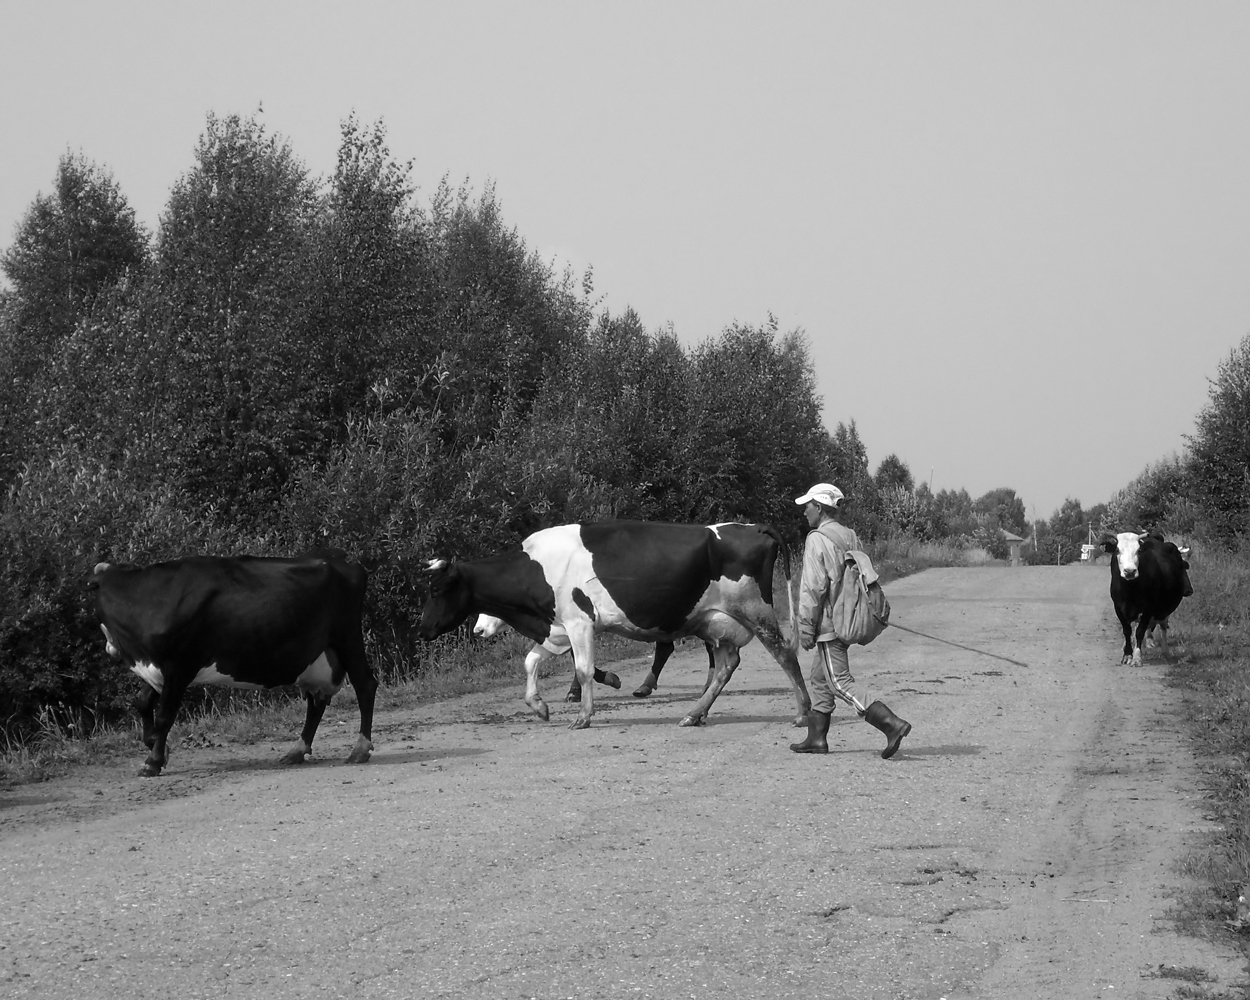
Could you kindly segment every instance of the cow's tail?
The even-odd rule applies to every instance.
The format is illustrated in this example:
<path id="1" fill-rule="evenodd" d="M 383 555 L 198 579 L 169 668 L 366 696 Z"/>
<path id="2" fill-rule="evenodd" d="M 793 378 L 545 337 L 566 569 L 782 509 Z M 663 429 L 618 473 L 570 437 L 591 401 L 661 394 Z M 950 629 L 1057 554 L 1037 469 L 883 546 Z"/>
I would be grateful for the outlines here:
<path id="1" fill-rule="evenodd" d="M 780 550 L 783 574 L 786 582 L 786 595 L 789 608 L 790 630 L 789 645 L 797 659 L 800 649 L 798 618 L 798 598 L 797 589 L 799 581 L 791 578 L 791 563 L 789 546 L 776 528 L 768 524 L 755 524 L 756 529 L 773 539 Z"/>

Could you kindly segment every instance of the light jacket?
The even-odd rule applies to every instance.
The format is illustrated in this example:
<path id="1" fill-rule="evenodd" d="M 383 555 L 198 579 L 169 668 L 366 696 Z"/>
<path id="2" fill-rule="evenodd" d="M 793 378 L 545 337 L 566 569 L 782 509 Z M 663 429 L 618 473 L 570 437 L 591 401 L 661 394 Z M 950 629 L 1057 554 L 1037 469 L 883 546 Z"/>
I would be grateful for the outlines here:
<path id="1" fill-rule="evenodd" d="M 808 533 L 805 542 L 797 615 L 799 636 L 803 648 L 809 649 L 817 642 L 832 641 L 835 637 L 828 609 L 844 570 L 846 553 L 862 546 L 853 530 L 832 520 L 826 520 Z"/>

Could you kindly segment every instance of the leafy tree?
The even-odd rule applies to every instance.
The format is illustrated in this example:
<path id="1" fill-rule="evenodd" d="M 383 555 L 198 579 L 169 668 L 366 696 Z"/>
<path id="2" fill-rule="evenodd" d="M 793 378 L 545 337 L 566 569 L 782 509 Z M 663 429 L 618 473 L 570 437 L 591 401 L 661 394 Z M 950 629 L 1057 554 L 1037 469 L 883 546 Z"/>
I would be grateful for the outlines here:
<path id="1" fill-rule="evenodd" d="M 892 452 L 879 464 L 874 480 L 878 490 L 887 490 L 898 488 L 909 492 L 914 489 L 914 481 L 908 466 Z"/>
<path id="2" fill-rule="evenodd" d="M 309 394 L 308 352 L 295 334 L 302 317 L 309 238 L 316 212 L 315 185 L 286 142 L 252 119 L 210 117 L 195 151 L 196 165 L 175 184 L 162 220 L 157 242 L 157 265 L 169 312 L 158 328 L 169 361 L 172 473 L 199 498 L 258 509 L 272 503 L 290 471 L 292 459 L 307 451 L 318 430 L 303 402 Z"/>
<path id="3" fill-rule="evenodd" d="M 943 489 L 937 493 L 935 499 L 936 515 L 945 527 L 944 536 L 972 535 L 978 524 L 973 508 L 973 500 L 965 488 L 957 491 Z"/>
<path id="4" fill-rule="evenodd" d="M 1114 495 L 1106 506 L 1098 526 L 1112 532 L 1155 529 L 1186 534 L 1194 531 L 1198 515 L 1193 500 L 1192 471 L 1188 463 L 1175 454 L 1148 466 L 1131 482 Z"/>
<path id="5" fill-rule="evenodd" d="M 1230 539 L 1245 536 L 1250 529 L 1250 335 L 1247 335 L 1219 366 L 1217 377 L 1210 383 L 1208 403 L 1198 416 L 1194 434 L 1187 437 L 1190 450 L 1189 489 L 1209 532 L 1217 536 Z"/>
<path id="6" fill-rule="evenodd" d="M 977 499 L 973 505 L 973 512 L 984 517 L 986 522 L 1020 535 L 1026 532 L 1026 515 L 1023 501 L 1017 497 L 1013 489 L 1004 487 L 989 491 Z"/>
<path id="7" fill-rule="evenodd" d="M 1087 542 L 1090 523 L 1090 518 L 1083 509 L 1079 500 L 1069 497 L 1064 500 L 1060 507 L 1052 516 L 1049 522 L 1049 536 L 1053 544 L 1059 548 L 1058 557 L 1061 562 L 1072 562 L 1079 559 L 1081 546 Z"/>
<path id="8" fill-rule="evenodd" d="M 860 438 L 855 421 L 851 419 L 848 425 L 840 421 L 832 435 L 826 434 L 824 452 L 824 470 L 818 478 L 838 486 L 845 496 L 845 521 L 866 538 L 874 538 L 880 527 L 876 486 L 869 471 L 866 447 Z"/>
<path id="9" fill-rule="evenodd" d="M 97 296 L 128 276 L 142 272 L 148 256 L 147 236 L 110 174 L 78 154 L 65 154 L 59 163 L 52 194 L 38 196 L 17 226 L 13 245 L 0 256 L 0 266 L 14 287 L 5 294 L 0 323 L 0 486 L 10 481 L 18 465 L 39 450 L 48 451 L 52 444 L 32 438 L 40 413 L 46 410 L 44 373 L 81 316 L 88 312 Z"/>

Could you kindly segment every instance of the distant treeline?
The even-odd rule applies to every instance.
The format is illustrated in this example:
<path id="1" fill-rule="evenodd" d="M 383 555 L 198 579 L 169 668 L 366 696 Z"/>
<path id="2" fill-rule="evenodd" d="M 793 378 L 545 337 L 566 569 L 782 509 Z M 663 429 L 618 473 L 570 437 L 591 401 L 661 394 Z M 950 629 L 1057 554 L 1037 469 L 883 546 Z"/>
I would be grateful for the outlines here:
<path id="1" fill-rule="evenodd" d="M 83 583 L 97 560 L 149 562 L 193 552 L 288 555 L 327 544 L 345 549 L 372 571 L 366 628 L 379 667 L 424 655 L 414 635 L 424 561 L 435 556 L 471 557 L 515 545 L 529 532 L 554 523 L 615 517 L 704 522 L 733 519 L 770 520 L 797 543 L 801 523 L 792 499 L 815 481 L 832 480 L 848 493 L 848 520 L 868 538 L 894 532 L 995 546 L 999 527 L 1025 532 L 1024 504 L 1007 488 L 974 500 L 964 491 L 931 493 L 892 455 L 872 475 L 854 421 L 826 430 L 804 335 L 766 322 L 735 325 L 691 348 L 670 331 L 649 332 L 632 310 L 610 316 L 596 300 L 591 274 L 555 273 L 503 219 L 493 193 L 441 186 L 419 203 L 407 165 L 391 158 L 382 128 L 346 120 L 334 175 L 313 179 L 287 144 L 253 119 L 209 117 L 189 170 L 174 185 L 155 234 L 146 233 L 109 174 L 79 154 L 61 159 L 52 193 L 34 200 L 0 261 L 11 287 L 0 298 L 0 723 L 22 720 L 47 703 L 112 711 L 134 687 L 125 670 L 105 661 Z"/>

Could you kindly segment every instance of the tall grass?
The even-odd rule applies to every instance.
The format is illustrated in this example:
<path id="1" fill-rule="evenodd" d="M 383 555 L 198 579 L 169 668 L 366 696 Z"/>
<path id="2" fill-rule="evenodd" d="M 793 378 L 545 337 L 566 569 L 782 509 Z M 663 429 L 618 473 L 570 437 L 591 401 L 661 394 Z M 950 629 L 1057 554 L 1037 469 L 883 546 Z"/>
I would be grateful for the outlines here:
<path id="1" fill-rule="evenodd" d="M 42 707 L 37 714 L 35 731 L 19 733 L 0 728 L 0 785 L 15 785 L 42 781 L 64 773 L 74 766 L 96 760 L 130 744 L 138 735 L 135 727 L 122 727 L 98 722 L 89 710 L 68 708 L 63 704 Z"/>
<path id="2" fill-rule="evenodd" d="M 896 534 L 867 543 L 865 549 L 884 583 L 935 567 L 1003 565 L 1003 561 L 992 559 L 983 548 L 964 548 L 950 541 L 921 541 L 907 535 Z"/>
<path id="3" fill-rule="evenodd" d="M 1208 810 L 1219 822 L 1223 833 L 1182 861 L 1185 871 L 1208 884 L 1211 906 L 1199 898 L 1183 904 L 1181 916 L 1189 926 L 1205 926 L 1208 934 L 1222 929 L 1218 919 L 1237 916 L 1237 900 L 1250 880 L 1250 781 L 1246 775 L 1250 760 L 1250 574 L 1250 549 L 1243 547 L 1233 551 L 1195 546 L 1189 557 L 1195 594 L 1184 602 L 1176 619 L 1184 651 L 1168 667 L 1166 684 L 1182 695 L 1175 700 L 1187 723 L 1195 750 L 1204 768 Z M 1242 938 L 1244 949 L 1250 953 L 1250 939 Z"/>

